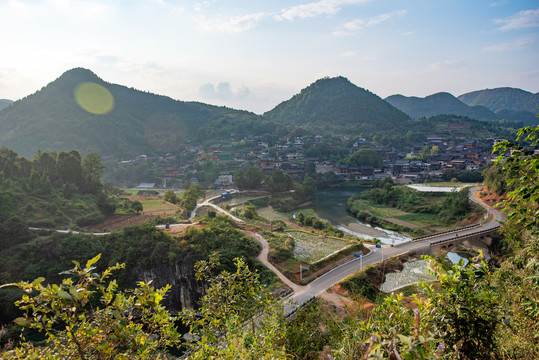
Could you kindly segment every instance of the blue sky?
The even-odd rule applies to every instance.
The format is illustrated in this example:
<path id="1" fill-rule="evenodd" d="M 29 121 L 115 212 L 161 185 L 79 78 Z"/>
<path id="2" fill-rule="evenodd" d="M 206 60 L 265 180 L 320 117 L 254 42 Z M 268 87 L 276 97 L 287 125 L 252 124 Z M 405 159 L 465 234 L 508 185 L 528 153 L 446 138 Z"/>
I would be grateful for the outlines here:
<path id="1" fill-rule="evenodd" d="M 186 101 L 198 101 L 264 113 L 321 77 L 342 75 L 357 85 L 383 97 L 399 93 L 408 96 L 424 96 L 443 91 L 458 95 L 475 90 L 505 86 L 521 88 L 534 93 L 539 92 L 539 1 L 479 0 L 392 0 L 246 1 L 107 0 L 97 1 L 75 0 L 0 0 L 0 32 L 2 39 L 0 58 L 0 98 L 16 100 L 34 92 L 75 66 L 88 68 L 104 80 Z"/>

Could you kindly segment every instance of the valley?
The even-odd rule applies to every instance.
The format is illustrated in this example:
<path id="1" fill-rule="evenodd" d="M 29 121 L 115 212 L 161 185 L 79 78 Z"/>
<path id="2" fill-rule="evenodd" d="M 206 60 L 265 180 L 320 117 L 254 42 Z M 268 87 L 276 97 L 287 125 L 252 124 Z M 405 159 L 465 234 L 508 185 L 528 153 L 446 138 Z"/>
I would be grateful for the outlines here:
<path id="1" fill-rule="evenodd" d="M 221 286 L 242 303 L 253 288 L 268 296 L 254 297 L 244 306 L 260 306 L 260 299 L 285 309 L 278 316 L 289 318 L 282 326 L 302 328 L 301 318 L 320 306 L 333 307 L 337 297 L 350 307 L 366 301 L 374 313 L 389 311 L 396 314 L 402 292 L 385 292 L 380 289 L 388 272 L 399 272 L 406 262 L 425 254 L 433 257 L 434 289 L 415 284 L 405 289 L 407 306 L 434 314 L 444 309 L 410 296 L 423 290 L 432 300 L 455 288 L 445 280 L 472 270 L 449 265 L 447 252 L 456 252 L 484 271 L 490 266 L 503 269 L 501 264 L 523 244 L 511 231 L 520 227 L 491 207 L 515 187 L 495 148 L 511 146 L 504 140 L 515 138 L 516 127 L 530 119 L 499 116 L 519 109 L 500 111 L 483 119 L 488 103 L 477 104 L 471 95 L 462 98 L 475 104 L 475 113 L 446 93 L 428 99 L 459 105 L 453 108 L 436 105 L 423 114 L 404 112 L 406 99 L 400 98 L 399 108 L 342 77 L 320 79 L 263 115 L 199 103 L 178 101 L 105 82 L 85 68 L 72 69 L 41 90 L 0 110 L 0 239 L 0 305 L 1 337 L 20 341 L 21 316 L 14 304 L 21 294 L 13 283 L 45 278 L 28 286 L 62 282 L 62 271 L 92 259 L 100 259 L 95 271 L 103 271 L 117 263 L 125 263 L 117 278 L 119 292 L 145 284 L 167 289 L 166 296 L 158 295 L 167 312 L 186 316 L 216 294 L 212 286 Z M 88 81 L 108 90 L 115 100 L 113 109 L 97 113 L 71 99 L 74 86 Z M 538 144 L 521 140 L 523 159 L 536 159 Z M 431 112 L 433 108 L 465 110 L 453 114 Z M 350 318 L 342 322 L 326 319 L 328 326 L 346 326 Z M 345 311 L 341 306 L 323 313 L 330 317 Z M 68 289 L 63 300 L 76 301 L 76 293 Z M 535 211 L 534 204 L 526 203 L 521 211 Z M 240 285 L 228 276 L 246 276 Z M 250 322 L 254 315 L 250 314 L 236 324 Z M 537 198 L 533 185 L 526 198 Z M 429 320 L 429 331 L 435 332 L 435 320 Z M 512 225 L 500 232 L 500 223 Z M 369 314 L 362 314 L 361 320 L 369 321 Z M 334 339 L 345 339 L 343 331 Z M 509 163 L 519 157 L 505 157 Z M 533 177 L 519 179 L 533 183 Z M 414 111 L 425 110 L 420 103 Z M 338 289 L 338 297 L 328 289 Z"/>

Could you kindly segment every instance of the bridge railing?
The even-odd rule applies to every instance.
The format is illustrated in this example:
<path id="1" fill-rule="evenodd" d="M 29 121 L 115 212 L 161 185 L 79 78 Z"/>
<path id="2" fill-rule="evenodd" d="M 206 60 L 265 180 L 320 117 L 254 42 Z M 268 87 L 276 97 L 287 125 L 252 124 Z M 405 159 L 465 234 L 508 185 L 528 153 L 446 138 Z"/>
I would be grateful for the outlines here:
<path id="1" fill-rule="evenodd" d="M 440 240 L 430 243 L 430 246 L 438 245 L 440 244 L 452 242 L 459 239 L 466 238 L 472 236 L 476 236 L 485 234 L 490 233 L 497 230 L 500 226 L 500 225 L 497 226 L 489 229 L 483 230 L 480 231 L 475 233 L 457 236 L 454 238 Z"/>
<path id="2" fill-rule="evenodd" d="M 454 229 L 449 230 L 432 234 L 427 235 L 423 235 L 412 239 L 412 242 L 418 241 L 437 236 L 454 232 L 456 232 L 473 228 L 479 227 L 482 225 L 480 224 L 471 224 L 473 225 L 468 225 L 460 228 Z"/>

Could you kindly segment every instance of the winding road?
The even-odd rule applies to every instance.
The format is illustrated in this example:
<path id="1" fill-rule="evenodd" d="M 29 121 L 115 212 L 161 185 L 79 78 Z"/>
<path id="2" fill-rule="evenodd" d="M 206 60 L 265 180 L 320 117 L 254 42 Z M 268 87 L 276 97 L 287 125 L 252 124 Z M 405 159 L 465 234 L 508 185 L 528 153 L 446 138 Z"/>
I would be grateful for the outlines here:
<path id="1" fill-rule="evenodd" d="M 311 299 L 335 285 L 347 277 L 360 270 L 362 266 L 367 266 L 380 262 L 384 259 L 419 250 L 438 242 L 446 240 L 455 240 L 458 231 L 458 237 L 468 236 L 499 227 L 501 222 L 505 221 L 505 215 L 499 211 L 485 204 L 474 195 L 483 187 L 477 186 L 469 189 L 469 199 L 487 209 L 489 215 L 487 222 L 478 226 L 459 229 L 432 235 L 392 246 L 387 244 L 378 249 L 373 245 L 367 245 L 371 251 L 360 259 L 356 258 L 333 269 L 314 280 L 306 286 L 297 285 L 284 276 L 275 266 L 268 261 L 269 244 L 260 234 L 246 230 L 246 234 L 256 239 L 262 246 L 262 250 L 257 258 L 294 291 L 285 301 L 285 310 L 288 315 Z M 202 206 L 209 206 L 217 211 L 230 217 L 240 224 L 245 222 L 211 202 L 220 195 L 206 200 L 197 206 L 193 211 L 191 217 L 195 214 L 197 209 Z M 108 232 L 98 233 L 85 233 L 68 230 L 54 230 L 63 233 L 77 233 L 100 236 L 109 234 Z M 28 228 L 35 231 L 50 229 Z M 177 225 L 171 223 L 171 227 Z M 165 227 L 164 224 L 157 227 Z"/>
<path id="2" fill-rule="evenodd" d="M 306 286 L 300 286 L 292 283 L 289 281 L 285 283 L 293 289 L 294 293 L 285 300 L 285 310 L 288 315 L 311 299 L 335 285 L 347 277 L 360 270 L 362 266 L 372 265 L 390 257 L 397 256 L 409 252 L 413 252 L 440 241 L 455 239 L 457 231 L 459 237 L 471 235 L 481 232 L 485 230 L 490 230 L 499 227 L 501 222 L 505 221 L 505 216 L 499 211 L 483 203 L 474 195 L 482 188 L 478 186 L 469 189 L 469 194 L 470 200 L 486 208 L 489 214 L 489 221 L 479 226 L 456 230 L 423 238 L 418 241 L 411 241 L 393 246 L 389 245 L 384 245 L 380 248 L 370 245 L 371 252 L 362 258 L 364 259 L 356 258 L 335 268 L 323 275 L 319 277 Z M 272 265 L 267 260 L 267 242 L 259 235 L 255 233 L 254 237 L 261 242 L 263 249 L 258 258 L 282 279 L 285 277 Z"/>

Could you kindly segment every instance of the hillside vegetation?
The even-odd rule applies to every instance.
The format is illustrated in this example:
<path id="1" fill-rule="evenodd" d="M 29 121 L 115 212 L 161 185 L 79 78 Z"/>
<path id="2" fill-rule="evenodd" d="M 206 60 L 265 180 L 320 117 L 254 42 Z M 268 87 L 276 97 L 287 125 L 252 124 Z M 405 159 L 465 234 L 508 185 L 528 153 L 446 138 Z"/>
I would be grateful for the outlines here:
<path id="1" fill-rule="evenodd" d="M 38 150 L 53 151 L 76 149 L 81 153 L 96 152 L 102 155 L 112 155 L 120 157 L 175 151 L 189 139 L 196 138 L 197 131 L 214 120 L 225 119 L 247 121 L 251 118 L 256 118 L 255 114 L 193 102 L 185 102 L 105 82 L 89 70 L 81 68 L 76 68 L 68 71 L 36 93 L 14 103 L 0 113 L 0 145 L 9 147 L 26 156 L 33 156 Z M 94 84 L 88 91 L 90 100 L 85 100 L 85 94 L 79 95 L 80 84 Z M 105 104 L 94 104 L 96 98 Z M 200 136 L 209 135 L 202 130 Z M 110 106 L 102 109 L 98 106 Z"/>
<path id="2" fill-rule="evenodd" d="M 280 123 L 306 127 L 315 131 L 321 131 L 325 133 L 337 133 L 352 130 L 358 134 L 363 132 L 371 134 L 390 129 L 395 130 L 404 128 L 409 120 L 408 116 L 374 94 L 353 84 L 347 79 L 342 77 L 326 78 L 318 80 L 288 100 L 283 102 L 270 111 L 264 113 L 264 117 Z"/>

